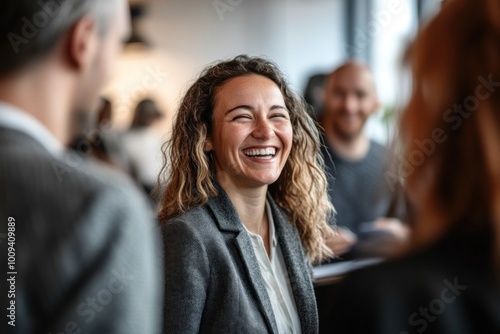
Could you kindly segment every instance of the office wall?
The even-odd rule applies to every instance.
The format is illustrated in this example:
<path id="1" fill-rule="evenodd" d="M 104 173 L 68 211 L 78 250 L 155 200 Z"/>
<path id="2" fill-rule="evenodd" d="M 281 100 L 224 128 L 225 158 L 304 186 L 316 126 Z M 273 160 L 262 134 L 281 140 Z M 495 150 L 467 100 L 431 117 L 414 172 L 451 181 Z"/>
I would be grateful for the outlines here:
<path id="1" fill-rule="evenodd" d="M 268 57 L 276 62 L 287 75 L 292 86 L 298 91 L 302 91 L 309 75 L 319 71 L 328 71 L 344 59 L 342 45 L 344 34 L 344 6 L 341 0 L 165 0 L 151 0 L 146 18 L 140 22 L 140 29 L 143 35 L 152 42 L 153 48 L 145 52 L 126 52 L 119 65 L 119 72 L 108 92 L 117 103 L 120 124 L 126 124 L 130 118 L 130 110 L 141 95 L 151 95 L 158 99 L 162 107 L 172 116 L 180 97 L 204 66 L 219 59 L 225 59 L 244 53 Z M 167 118 L 163 126 L 170 122 Z"/>

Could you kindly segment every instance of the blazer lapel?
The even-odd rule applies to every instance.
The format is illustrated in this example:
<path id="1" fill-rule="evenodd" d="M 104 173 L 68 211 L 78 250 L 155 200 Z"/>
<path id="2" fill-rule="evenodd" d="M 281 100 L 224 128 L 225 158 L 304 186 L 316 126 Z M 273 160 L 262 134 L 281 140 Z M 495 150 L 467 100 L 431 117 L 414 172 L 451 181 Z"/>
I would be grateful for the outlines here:
<path id="1" fill-rule="evenodd" d="M 222 232 L 236 232 L 235 237 L 235 244 L 239 252 L 243 264 L 248 275 L 248 279 L 244 281 L 252 287 L 259 309 L 262 314 L 268 328 L 271 333 L 277 333 L 277 327 L 269 298 L 256 256 L 255 255 L 251 241 L 243 226 L 237 213 L 229 198 L 219 185 L 219 196 L 213 198 L 207 203 L 214 215 L 221 231 Z"/>
<path id="2" fill-rule="evenodd" d="M 318 328 L 318 318 L 314 290 L 311 277 L 312 273 L 312 268 L 308 260 L 299 237 L 295 229 L 289 222 L 283 210 L 274 201 L 270 195 L 267 196 L 270 203 L 274 219 L 276 233 L 286 266 L 297 309 L 301 323 L 302 333 L 316 333 Z"/>

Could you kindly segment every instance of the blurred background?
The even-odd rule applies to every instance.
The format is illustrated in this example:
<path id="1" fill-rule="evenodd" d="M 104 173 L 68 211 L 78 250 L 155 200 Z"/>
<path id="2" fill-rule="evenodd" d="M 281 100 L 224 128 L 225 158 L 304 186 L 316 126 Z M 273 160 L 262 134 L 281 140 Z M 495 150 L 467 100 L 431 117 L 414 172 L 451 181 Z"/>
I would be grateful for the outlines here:
<path id="1" fill-rule="evenodd" d="M 349 58 L 355 58 L 368 64 L 373 70 L 382 106 L 376 117 L 371 118 L 366 130 L 371 138 L 385 144 L 392 135 L 391 115 L 404 98 L 404 76 L 401 71 L 401 60 L 404 51 L 420 25 L 430 18 L 439 10 L 441 0 L 181 0 L 130 0 L 134 29 L 133 34 L 120 59 L 116 76 L 105 92 L 105 96 L 113 103 L 113 126 L 119 129 L 127 128 L 132 121 L 134 108 L 141 99 L 148 98 L 154 99 L 165 116 L 154 126 L 157 132 L 167 136 L 173 115 L 182 95 L 193 80 L 206 65 L 218 60 L 230 58 L 243 53 L 268 57 L 277 63 L 297 92 L 303 93 L 311 76 L 329 72 Z"/>

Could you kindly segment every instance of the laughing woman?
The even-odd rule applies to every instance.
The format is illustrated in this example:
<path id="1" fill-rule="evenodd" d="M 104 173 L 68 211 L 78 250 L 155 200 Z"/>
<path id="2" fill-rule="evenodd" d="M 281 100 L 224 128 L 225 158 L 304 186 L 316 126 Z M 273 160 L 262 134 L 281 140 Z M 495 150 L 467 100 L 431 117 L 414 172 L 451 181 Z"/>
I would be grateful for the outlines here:
<path id="1" fill-rule="evenodd" d="M 330 254 L 324 240 L 330 231 L 327 221 L 333 211 L 326 194 L 326 181 L 318 151 L 318 132 L 303 102 L 292 93 L 275 65 L 264 59 L 239 56 L 233 60 L 221 62 L 206 69 L 187 92 L 181 103 L 173 129 L 173 133 L 164 153 L 171 164 L 162 201 L 160 214 L 165 250 L 165 333 L 316 333 L 318 329 L 317 313 L 311 277 L 310 263 L 319 261 Z"/>

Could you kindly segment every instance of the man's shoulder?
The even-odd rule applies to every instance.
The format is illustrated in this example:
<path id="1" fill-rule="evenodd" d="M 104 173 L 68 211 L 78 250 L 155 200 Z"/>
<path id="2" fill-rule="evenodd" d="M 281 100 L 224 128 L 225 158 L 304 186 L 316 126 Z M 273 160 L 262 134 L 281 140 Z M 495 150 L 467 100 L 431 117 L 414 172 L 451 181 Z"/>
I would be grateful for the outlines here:
<path id="1" fill-rule="evenodd" d="M 373 140 L 370 140 L 370 148 L 367 155 L 365 159 L 368 162 L 386 165 L 388 162 L 390 158 L 390 153 L 389 148 L 385 145 Z"/>
<path id="2" fill-rule="evenodd" d="M 377 154 L 387 154 L 388 152 L 388 148 L 387 146 L 372 139 L 370 141 L 370 150 Z"/>
<path id="3" fill-rule="evenodd" d="M 140 203 L 145 201 L 144 197 L 128 177 L 90 158 L 72 151 L 68 151 L 57 157 L 51 154 L 40 144 L 28 136 L 19 134 L 14 136 L 9 134 L 7 143 L 0 148 L 0 183 L 2 187 L 8 194 L 8 203 L 4 203 L 3 208 L 15 213 L 27 206 L 31 211 L 40 210 L 45 215 L 50 216 L 59 213 L 61 219 L 68 219 L 77 214 L 82 215 L 87 210 L 103 201 L 114 207 L 122 207 L 129 206 L 128 211 L 146 207 Z M 5 137 L 5 133 L 0 136 Z"/>
<path id="4" fill-rule="evenodd" d="M 36 178 L 41 178 L 64 185 L 77 181 L 82 190 L 89 188 L 98 188 L 127 189 L 132 187 L 132 182 L 123 174 L 83 154 L 70 150 L 62 153 L 58 156 L 55 156 L 50 153 L 41 145 L 29 136 L 19 133 L 0 131 L 0 137 L 7 140 L 4 145 L 0 148 L 0 152 L 4 158 L 5 163 L 13 167 L 9 170 L 13 175 L 17 171 L 22 174 L 24 170 L 31 172 L 25 176 Z M 9 172 L 8 168 L 4 165 L 4 172 Z"/>
<path id="5" fill-rule="evenodd" d="M 151 208 L 149 207 L 145 196 L 132 181 L 128 176 L 91 158 L 83 157 L 78 165 L 72 166 L 68 170 L 63 172 L 58 181 L 69 184 L 64 191 L 73 191 L 75 195 L 80 194 L 81 200 L 88 203 L 88 209 L 95 211 L 99 210 L 103 212 L 99 217 L 103 218 L 107 217 L 119 225 L 125 225 L 127 222 L 140 225 L 138 221 L 153 221 L 153 213 Z M 117 221 L 117 217 L 121 217 L 120 221 Z M 72 152 L 68 154 L 76 154 Z"/>
<path id="6" fill-rule="evenodd" d="M 89 182 L 89 186 L 100 189 L 106 189 L 117 192 L 122 192 L 143 197 L 142 195 L 129 177 L 122 172 L 114 169 L 92 158 L 86 157 L 82 157 L 81 164 L 75 167 L 75 177 L 82 178 L 85 182 Z M 76 154 L 72 152 L 71 154 Z"/>
<path id="7" fill-rule="evenodd" d="M 369 168 L 371 171 L 373 167 L 374 169 L 379 171 L 383 169 L 387 168 L 390 158 L 389 153 L 389 149 L 384 145 L 380 143 L 370 139 L 370 146 L 368 151 L 364 158 L 356 163 L 355 166 L 359 168 L 364 169 Z"/>

